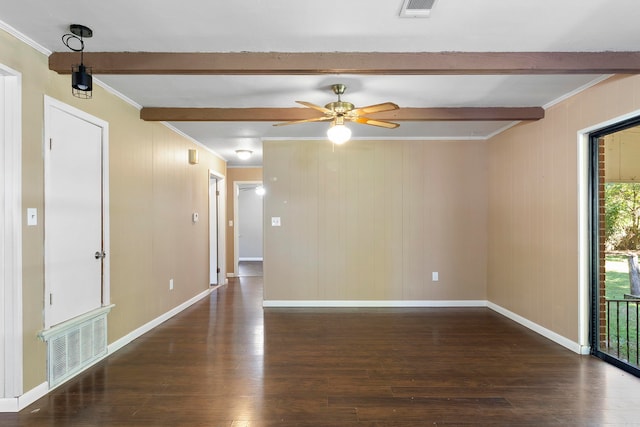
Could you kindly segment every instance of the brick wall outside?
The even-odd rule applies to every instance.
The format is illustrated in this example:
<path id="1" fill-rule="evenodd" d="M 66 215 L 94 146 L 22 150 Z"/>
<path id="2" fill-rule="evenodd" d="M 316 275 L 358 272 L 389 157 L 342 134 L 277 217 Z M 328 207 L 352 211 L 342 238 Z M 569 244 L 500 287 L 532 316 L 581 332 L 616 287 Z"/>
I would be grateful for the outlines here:
<path id="1" fill-rule="evenodd" d="M 599 341 L 599 347 L 604 350 L 607 346 L 607 325 L 605 295 L 605 242 L 606 238 L 605 217 L 605 142 L 604 138 L 600 138 L 598 142 L 598 214 L 599 240 L 598 245 L 599 259 L 598 288 L 599 296 L 598 300 L 599 318 L 599 326 L 598 331 Z"/>

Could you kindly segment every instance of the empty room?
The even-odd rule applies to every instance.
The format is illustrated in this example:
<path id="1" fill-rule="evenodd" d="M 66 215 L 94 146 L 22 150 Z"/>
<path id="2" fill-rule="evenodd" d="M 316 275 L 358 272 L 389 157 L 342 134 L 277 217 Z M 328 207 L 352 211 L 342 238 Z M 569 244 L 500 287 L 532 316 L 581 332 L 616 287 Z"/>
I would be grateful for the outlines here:
<path id="1" fill-rule="evenodd" d="M 382 0 L 313 3 L 248 1 L 241 5 L 212 2 L 86 2 L 27 0 L 0 4 L 0 241 L 0 426 L 397 426 L 438 425 L 640 425 L 640 327 L 640 52 L 636 41 L 640 3 L 629 0 L 544 1 Z"/>

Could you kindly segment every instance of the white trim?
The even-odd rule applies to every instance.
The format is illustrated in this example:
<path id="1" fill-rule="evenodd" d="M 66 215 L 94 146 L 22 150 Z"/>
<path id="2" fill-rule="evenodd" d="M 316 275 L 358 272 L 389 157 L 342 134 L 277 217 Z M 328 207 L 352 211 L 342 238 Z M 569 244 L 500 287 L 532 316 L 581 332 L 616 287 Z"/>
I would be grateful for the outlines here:
<path id="1" fill-rule="evenodd" d="M 239 257 L 239 261 L 263 261 L 263 257 Z"/>
<path id="2" fill-rule="evenodd" d="M 399 308 L 424 307 L 486 307 L 516 322 L 564 347 L 574 352 L 582 355 L 586 355 L 590 353 L 590 347 L 587 345 L 582 345 L 535 323 L 496 304 L 485 300 L 263 300 L 263 307 L 267 308 L 271 307 L 276 308 L 286 307 L 293 308 L 306 308 L 310 307 L 327 308 L 356 308 L 379 307 Z"/>
<path id="3" fill-rule="evenodd" d="M 22 33 L 17 30 L 13 27 L 2 21 L 0 21 L 0 28 L 24 43 L 33 48 L 39 52 L 49 57 L 53 52 L 42 45 L 36 42 Z"/>
<path id="4" fill-rule="evenodd" d="M 216 183 L 218 194 L 216 207 L 217 211 L 216 215 L 217 221 L 217 253 L 219 273 L 217 275 L 217 279 L 218 285 L 221 285 L 225 278 L 226 274 L 226 216 L 222 213 L 226 212 L 226 179 L 224 175 L 212 169 L 209 169 L 209 175 L 208 179 L 209 197 L 211 197 L 210 192 L 210 182 L 212 178 L 216 178 Z M 209 209 L 211 209 L 211 199 L 209 199 Z M 211 240 L 209 237 L 209 243 L 211 246 Z"/>
<path id="5" fill-rule="evenodd" d="M 103 241 L 103 251 L 108 255 L 103 258 L 103 262 L 102 307 L 110 305 L 110 241 L 109 178 L 109 123 L 101 119 L 49 96 L 44 95 L 44 132 L 43 147 L 51 136 L 51 125 L 52 121 L 50 113 L 51 108 L 55 108 L 92 124 L 102 129 L 102 189 L 103 207 L 102 211 L 103 231 L 102 239 Z M 46 203 L 48 175 L 47 170 L 47 158 L 45 157 L 44 171 L 45 181 L 45 205 Z M 45 330 L 50 327 L 47 305 L 45 304 L 44 315 L 45 319 Z M 45 294 L 46 296 L 49 292 L 45 271 Z M 45 243 L 45 270 L 46 272 L 46 252 L 47 248 Z"/>
<path id="6" fill-rule="evenodd" d="M 213 288 L 211 288 L 204 291 L 169 311 L 145 324 L 119 339 L 108 345 L 108 354 L 112 354 L 139 337 L 192 305 L 207 296 L 212 292 Z"/>
<path id="7" fill-rule="evenodd" d="M 590 289 L 589 252 L 590 248 L 589 239 L 589 190 L 589 140 L 590 134 L 612 125 L 640 116 L 640 109 L 621 115 L 577 131 L 578 173 L 577 177 L 578 183 L 578 300 L 578 325 L 579 343 L 584 347 L 589 348 L 589 339 L 591 295 Z M 594 84 L 607 79 L 611 76 L 604 76 L 599 80 L 594 82 Z"/>
<path id="8" fill-rule="evenodd" d="M 486 136 L 435 136 L 423 137 L 419 136 L 413 137 L 395 137 L 391 136 L 383 137 L 354 137 L 350 138 L 350 141 L 427 141 L 459 141 L 472 140 L 483 141 L 489 139 L 493 134 Z M 326 137 L 322 138 L 316 137 L 262 137 L 261 141 L 311 141 L 330 142 Z M 515 122 L 513 124 L 506 126 L 508 128 L 520 122 Z M 249 166 L 246 167 L 262 167 L 260 166 Z"/>
<path id="9" fill-rule="evenodd" d="M 240 185 L 249 184 L 263 184 L 263 180 L 251 180 L 247 181 L 233 181 L 233 225 L 233 237 L 234 245 L 233 264 L 234 272 L 229 274 L 234 274 L 234 276 L 228 276 L 231 277 L 239 277 L 239 259 L 240 261 L 239 252 L 239 211 L 238 207 L 239 203 L 238 197 L 240 189 Z M 263 254 L 264 252 L 264 237 L 263 239 Z M 265 217 L 263 213 L 263 227 Z"/>
<path id="10" fill-rule="evenodd" d="M 577 131 L 577 133 L 580 137 L 580 135 L 589 135 L 589 134 L 607 127 L 621 122 L 630 119 L 640 116 L 640 109 L 639 109 L 610 119 Z"/>
<path id="11" fill-rule="evenodd" d="M 452 307 L 487 307 L 487 300 L 263 300 L 263 307 L 359 307 Z"/>
<path id="12" fill-rule="evenodd" d="M 229 164 L 227 167 L 227 169 L 254 169 L 256 168 L 261 169 L 263 168 L 262 164 L 247 164 L 237 165 Z"/>
<path id="13" fill-rule="evenodd" d="M 542 326 L 504 308 L 492 302 L 488 302 L 487 307 L 492 310 L 520 324 L 560 345 L 574 352 L 582 355 L 586 355 L 590 353 L 590 347 L 579 344 Z"/>
<path id="14" fill-rule="evenodd" d="M 589 332 L 590 326 L 590 265 L 589 258 L 590 250 L 589 237 L 590 233 L 589 226 L 590 222 L 589 203 L 589 134 L 578 134 L 577 141 L 577 181 L 577 193 L 578 243 L 578 341 L 581 346 L 589 346 L 590 342 Z"/>
<path id="15" fill-rule="evenodd" d="M 607 75 L 602 75 L 587 83 L 553 100 L 542 106 L 545 110 L 570 98 L 594 86 L 603 81 L 608 79 L 614 75 L 612 73 Z"/>
<path id="16" fill-rule="evenodd" d="M 0 412 L 18 412 L 35 402 L 37 400 L 46 395 L 50 390 L 47 382 L 44 382 L 18 397 L 12 398 L 0 399 Z"/>
<path id="17" fill-rule="evenodd" d="M 198 141 L 191 136 L 185 133 L 167 122 L 162 121 L 158 123 L 160 123 L 179 135 L 189 140 L 193 143 L 202 148 L 208 151 L 225 162 L 229 161 L 227 159 L 209 147 Z"/>
<path id="18" fill-rule="evenodd" d="M 522 122 L 520 121 L 514 121 L 495 131 L 487 136 L 488 137 L 483 138 L 483 140 L 488 140 L 498 135 L 515 126 L 520 123 Z"/>
<path id="19" fill-rule="evenodd" d="M 101 307 L 68 320 L 45 330 L 43 330 L 38 333 L 38 337 L 44 341 L 49 341 L 50 337 L 55 335 L 59 335 L 68 330 L 91 319 L 108 314 L 115 305 L 111 303 L 111 305 Z"/>
<path id="20" fill-rule="evenodd" d="M 93 79 L 93 82 L 104 89 L 107 92 L 117 97 L 139 110 L 140 110 L 144 107 L 130 98 L 123 94 L 104 82 L 92 75 Z"/>
<path id="21" fill-rule="evenodd" d="M 4 132 L 0 138 L 2 153 L 0 166 L 3 171 L 0 180 L 3 189 L 2 194 L 3 199 L 0 205 L 3 209 L 3 222 L 0 226 L 4 229 L 3 241 L 0 251 L 0 275 L 0 306 L 2 319 L 0 323 L 0 349 L 1 353 L 0 358 L 0 398 L 5 397 L 11 398 L 21 395 L 23 390 L 23 351 L 22 276 L 22 128 L 22 73 L 0 64 L 0 82 L 3 86 L 2 120 Z"/>
<path id="22" fill-rule="evenodd" d="M 233 278 L 237 277 L 234 272 L 229 272 L 226 274 L 227 278 Z"/>

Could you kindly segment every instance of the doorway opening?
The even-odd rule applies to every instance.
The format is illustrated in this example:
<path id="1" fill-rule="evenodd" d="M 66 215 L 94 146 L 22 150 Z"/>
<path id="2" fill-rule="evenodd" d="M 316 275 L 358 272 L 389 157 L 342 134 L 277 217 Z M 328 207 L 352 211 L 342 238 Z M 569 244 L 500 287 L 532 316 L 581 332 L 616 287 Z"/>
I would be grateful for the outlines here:
<path id="1" fill-rule="evenodd" d="M 234 263 L 236 276 L 263 276 L 263 197 L 265 193 L 261 181 L 235 181 L 234 235 Z"/>
<path id="2" fill-rule="evenodd" d="M 221 207 L 221 200 L 224 200 L 224 176 L 217 174 L 214 170 L 209 170 L 209 266 L 210 286 L 219 286 L 226 282 L 224 279 L 225 275 L 222 268 L 225 263 L 224 251 L 219 249 L 225 247 L 220 243 L 225 241 L 224 226 L 224 218 L 220 215 Z"/>
<path id="3" fill-rule="evenodd" d="M 19 72 L 0 64 L 0 246 L 0 299 L 0 400 L 15 398 L 23 394 L 22 287 L 22 163 L 21 76 Z M 17 410 L 17 399 L 13 409 Z"/>
<path id="4" fill-rule="evenodd" d="M 628 119 L 592 133 L 589 137 L 590 153 L 590 184 L 591 218 L 590 273 L 591 291 L 591 341 L 593 354 L 640 377 L 640 269 L 637 264 L 640 251 L 640 116 Z"/>

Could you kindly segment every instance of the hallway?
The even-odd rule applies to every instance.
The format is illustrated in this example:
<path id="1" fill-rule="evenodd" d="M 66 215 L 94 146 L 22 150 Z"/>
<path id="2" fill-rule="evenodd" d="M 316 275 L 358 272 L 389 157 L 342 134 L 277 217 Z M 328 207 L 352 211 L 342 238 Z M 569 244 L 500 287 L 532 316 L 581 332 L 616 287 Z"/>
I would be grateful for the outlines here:
<path id="1" fill-rule="evenodd" d="M 262 277 L 245 277 L 233 280 L 199 302 L 17 414 L 0 414 L 1 426 L 363 426 L 412 426 L 442 424 L 495 425 L 639 425 L 637 398 L 640 380 L 592 357 L 579 356 L 487 309 L 262 309 Z"/>

